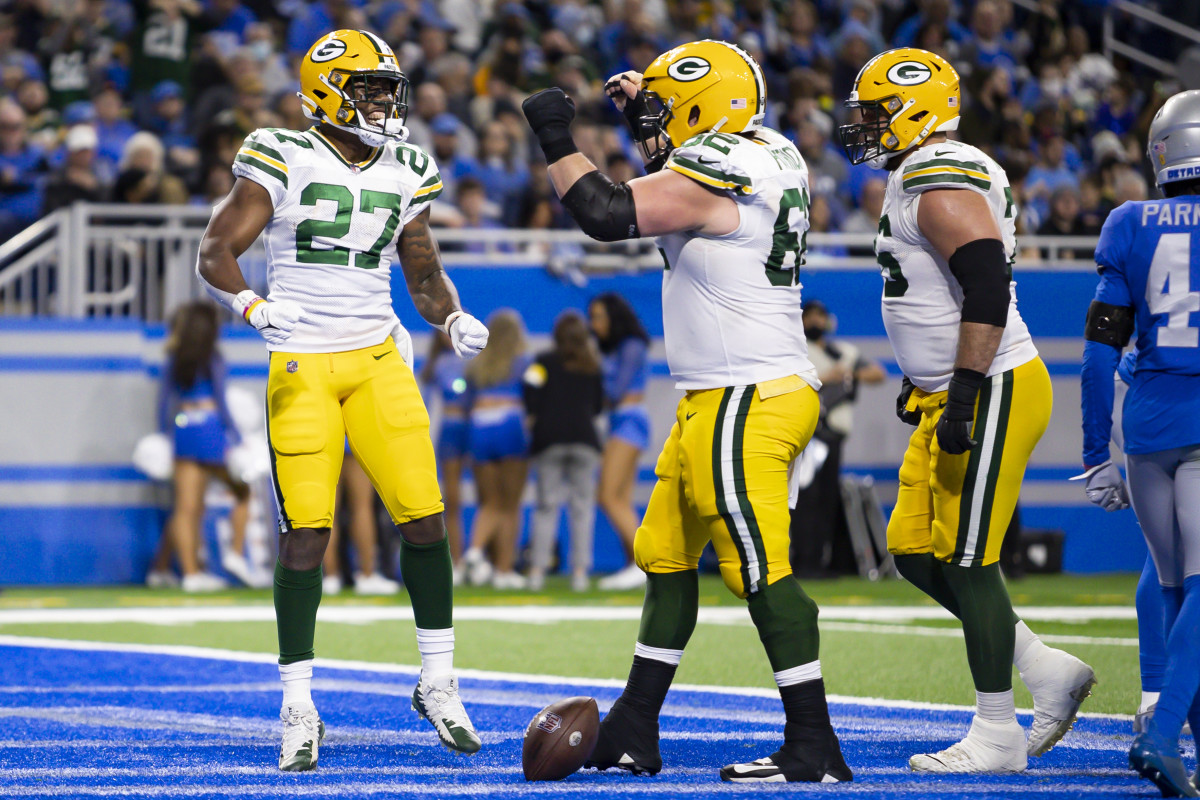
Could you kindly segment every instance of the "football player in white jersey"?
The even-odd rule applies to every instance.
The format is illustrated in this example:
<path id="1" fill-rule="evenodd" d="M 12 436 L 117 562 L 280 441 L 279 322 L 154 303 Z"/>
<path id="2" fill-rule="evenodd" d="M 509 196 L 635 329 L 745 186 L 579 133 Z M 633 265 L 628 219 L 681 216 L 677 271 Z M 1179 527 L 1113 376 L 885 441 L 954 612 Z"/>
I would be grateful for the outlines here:
<path id="1" fill-rule="evenodd" d="M 1049 422 L 1052 398 L 1049 375 L 1018 312 L 1012 281 L 1016 213 L 1005 171 L 980 149 L 946 138 L 959 125 L 959 76 L 944 58 L 921 49 L 903 48 L 879 54 L 861 69 L 846 105 L 861 112 L 862 121 L 841 127 L 841 141 L 854 165 L 867 162 L 890 172 L 875 246 L 884 280 L 881 314 L 898 363 L 905 376 L 896 411 L 903 421 L 916 426 L 899 472 L 900 491 L 888 527 L 888 544 L 900 573 L 961 620 L 977 697 L 977 712 L 966 738 L 939 753 L 913 755 L 909 768 L 924 772 L 1017 772 L 1026 769 L 1028 755 L 1043 755 L 1065 735 L 1096 678 L 1091 668 L 1071 655 L 1045 646 L 1014 613 L 998 564 L 1000 546 L 1011 519 L 1029 457 Z M 1028 740 L 1016 719 L 1011 680 L 1014 660 L 1034 699 L 1035 716 Z"/>
<path id="2" fill-rule="evenodd" d="M 818 654 L 817 608 L 790 571 L 787 471 L 817 425 L 819 380 L 805 350 L 798 276 L 808 224 L 808 175 L 799 151 L 779 133 L 762 127 L 766 94 L 760 69 L 749 55 L 731 44 L 707 40 L 685 44 L 657 57 L 642 74 L 627 72 L 611 79 L 606 88 L 643 146 L 651 175 L 616 185 L 576 149 L 569 130 L 575 105 L 559 88 L 538 92 L 522 106 L 548 160 L 550 177 L 564 205 L 585 232 L 604 242 L 654 235 L 664 256 L 663 317 L 668 366 L 684 396 L 656 467 L 657 482 L 634 543 L 635 561 L 647 574 L 646 598 L 632 667 L 625 690 L 605 718 L 589 766 L 653 775 L 662 768 L 657 736 L 660 710 L 698 615 L 698 559 L 711 539 L 725 584 L 747 603 L 771 664 L 787 713 L 783 745 L 773 754 L 750 763 L 728 765 L 719 772 L 724 781 L 851 781 L 829 716 Z"/>
<path id="3" fill-rule="evenodd" d="M 320 38 L 301 61 L 299 95 L 305 114 L 317 124 L 303 132 L 263 129 L 248 135 L 234 162 L 235 186 L 216 208 L 201 243 L 197 272 L 210 293 L 260 331 L 270 352 L 267 412 L 280 535 L 274 589 L 283 688 L 281 770 L 297 771 L 315 768 L 324 728 L 310 695 L 315 620 L 322 589 L 322 559 L 329 539 L 336 487 L 346 439 L 401 532 L 401 571 L 414 611 L 423 671 L 412 698 L 413 708 L 433 725 L 444 745 L 459 752 L 475 753 L 481 745 L 461 702 L 453 669 L 452 570 L 427 415 L 412 372 L 411 340 L 392 310 L 389 273 L 398 258 L 414 305 L 426 320 L 449 333 L 458 356 L 468 359 L 484 349 L 487 327 L 460 308 L 455 288 L 444 272 L 428 223 L 428 207 L 442 185 L 437 167 L 424 151 L 405 143 L 408 84 L 390 47 L 368 31 L 338 30 Z M 248 288 L 236 260 L 262 233 L 268 259 L 268 297 L 264 300 Z"/>

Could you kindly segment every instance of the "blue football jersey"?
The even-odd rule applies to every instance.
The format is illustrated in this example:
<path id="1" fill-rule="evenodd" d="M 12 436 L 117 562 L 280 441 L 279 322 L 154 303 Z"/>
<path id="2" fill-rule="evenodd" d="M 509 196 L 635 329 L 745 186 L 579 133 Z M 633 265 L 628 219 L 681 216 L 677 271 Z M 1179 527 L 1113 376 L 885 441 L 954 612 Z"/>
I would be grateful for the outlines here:
<path id="1" fill-rule="evenodd" d="M 1136 358 L 1124 407 L 1123 426 L 1126 453 L 1140 454 L 1200 443 L 1200 196 L 1190 195 L 1167 199 L 1125 203 L 1110 214 L 1103 227 L 1095 253 L 1101 276 L 1095 299 L 1101 302 L 1134 309 Z"/>

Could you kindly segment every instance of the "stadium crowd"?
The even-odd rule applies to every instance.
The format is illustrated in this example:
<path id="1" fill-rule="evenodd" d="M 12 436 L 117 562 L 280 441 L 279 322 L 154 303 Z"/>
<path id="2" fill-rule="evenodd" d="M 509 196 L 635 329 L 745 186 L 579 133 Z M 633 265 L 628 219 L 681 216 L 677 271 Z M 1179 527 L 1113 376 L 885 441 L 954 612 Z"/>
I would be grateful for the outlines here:
<path id="1" fill-rule="evenodd" d="M 234 181 L 229 166 L 244 137 L 258 127 L 306 128 L 297 98 L 296 64 L 314 39 L 335 28 L 369 28 L 393 45 L 411 82 L 408 123 L 412 141 L 434 154 L 447 188 L 435 209 L 435 224 L 478 227 L 570 227 L 545 175 L 545 165 L 518 110 L 523 97 L 553 84 L 567 89 L 581 109 L 574 133 L 583 151 L 617 180 L 638 175 L 640 160 L 623 123 L 601 92 L 602 79 L 624 69 L 642 69 L 657 53 L 688 40 L 714 38 L 737 42 L 763 65 L 770 100 L 766 122 L 797 142 L 811 172 L 813 230 L 875 231 L 884 178 L 866 166 L 851 167 L 833 137 L 853 78 L 869 57 L 890 46 L 914 45 L 945 55 L 963 74 L 965 100 L 960 137 L 990 151 L 1006 169 L 1021 211 L 1021 233 L 1094 234 L 1115 205 L 1147 196 L 1142 144 L 1152 113 L 1171 92 L 1148 74 L 1125 70 L 1097 53 L 1106 0 L 1041 1 L 1034 12 L 1005 0 L 534 0 L 519 2 L 445 0 L 10 0 L 0 3 L 0 242 L 44 214 L 77 200 L 211 205 L 225 195 Z M 1193 2 L 1162 0 L 1158 9 L 1187 24 L 1200 14 Z M 1160 38 L 1131 25 L 1122 33 L 1150 51 L 1167 56 Z"/>

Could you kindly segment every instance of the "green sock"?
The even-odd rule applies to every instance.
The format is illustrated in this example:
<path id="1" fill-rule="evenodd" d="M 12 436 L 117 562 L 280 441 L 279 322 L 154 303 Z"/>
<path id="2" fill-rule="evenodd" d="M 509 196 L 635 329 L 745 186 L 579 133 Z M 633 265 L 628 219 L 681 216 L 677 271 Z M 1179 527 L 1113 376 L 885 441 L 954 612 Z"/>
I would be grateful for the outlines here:
<path id="1" fill-rule="evenodd" d="M 322 567 L 299 571 L 287 568 L 277 561 L 274 574 L 274 595 L 280 656 L 279 663 L 284 665 L 314 658 L 314 645 L 316 616 L 322 593 Z"/>
<path id="2" fill-rule="evenodd" d="M 896 569 L 908 581 L 957 617 L 961 618 L 959 605 L 942 572 L 943 562 L 938 561 L 931 553 L 894 555 Z"/>
<path id="3" fill-rule="evenodd" d="M 774 672 L 779 672 L 813 662 L 819 658 L 819 633 L 817 624 L 818 610 L 816 604 L 805 592 L 796 578 L 791 574 L 750 595 L 748 599 L 749 610 Z"/>
<path id="4" fill-rule="evenodd" d="M 998 563 L 983 567 L 964 567 L 942 563 L 942 571 L 959 604 L 969 663 L 976 690 L 980 692 L 1000 692 L 1012 689 L 1012 668 L 1015 640 L 1014 614 Z"/>
<path id="5" fill-rule="evenodd" d="M 667 573 L 648 573 L 638 641 L 647 646 L 671 650 L 683 650 L 695 628 L 698 611 L 698 573 L 695 569 Z"/>
<path id="6" fill-rule="evenodd" d="M 402 578 L 409 595 L 414 614 L 415 626 L 420 629 L 433 630 L 449 628 L 453 626 L 453 567 L 448 541 L 444 536 L 440 541 L 430 544 L 413 544 L 401 538 L 400 569 Z"/>

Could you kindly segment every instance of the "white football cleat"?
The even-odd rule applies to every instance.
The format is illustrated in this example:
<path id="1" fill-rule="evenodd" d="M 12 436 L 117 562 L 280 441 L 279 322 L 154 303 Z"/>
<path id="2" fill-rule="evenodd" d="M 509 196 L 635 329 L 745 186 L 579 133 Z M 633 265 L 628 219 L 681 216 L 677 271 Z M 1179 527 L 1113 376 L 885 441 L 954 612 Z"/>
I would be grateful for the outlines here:
<path id="1" fill-rule="evenodd" d="M 361 573 L 355 573 L 354 582 L 354 592 L 359 595 L 393 595 L 400 592 L 400 584 L 379 572 L 366 576 Z"/>
<path id="2" fill-rule="evenodd" d="M 984 720 L 975 715 L 967 736 L 961 741 L 938 753 L 913 755 L 909 761 L 909 768 L 915 772 L 951 774 L 1002 774 L 1023 772 L 1027 766 L 1026 744 L 1024 731 L 1015 718 L 1008 722 L 1000 723 Z"/>
<path id="3" fill-rule="evenodd" d="M 598 581 L 597 588 L 606 591 L 619 591 L 636 589 L 645 585 L 646 575 L 636 563 L 631 563 L 625 568 Z"/>
<path id="4" fill-rule="evenodd" d="M 412 697 L 412 709 L 433 725 L 443 746 L 461 753 L 472 754 L 479 752 L 481 741 L 470 720 L 458 692 L 457 677 L 445 676 L 427 681 L 422 675 Z"/>
<path id="5" fill-rule="evenodd" d="M 1028 755 L 1040 756 L 1052 749 L 1073 726 L 1082 703 L 1091 693 L 1091 689 L 1097 683 L 1093 669 L 1077 658 L 1061 650 L 1048 648 L 1049 652 L 1039 658 L 1034 668 L 1020 674 L 1033 697 L 1034 717 L 1028 740 Z"/>
<path id="6" fill-rule="evenodd" d="M 225 581 L 209 572 L 198 572 L 183 576 L 181 583 L 182 590 L 187 593 L 206 593 L 219 591 L 228 587 Z"/>
<path id="7" fill-rule="evenodd" d="M 319 746 L 325 735 L 325 727 L 312 703 L 298 703 L 281 708 L 280 717 L 284 724 L 282 742 L 279 761 L 279 769 L 285 771 L 305 771 L 314 769 L 317 765 Z"/>

